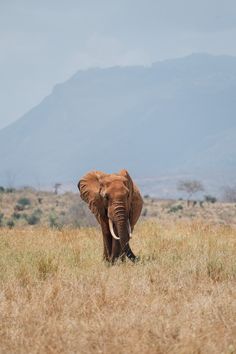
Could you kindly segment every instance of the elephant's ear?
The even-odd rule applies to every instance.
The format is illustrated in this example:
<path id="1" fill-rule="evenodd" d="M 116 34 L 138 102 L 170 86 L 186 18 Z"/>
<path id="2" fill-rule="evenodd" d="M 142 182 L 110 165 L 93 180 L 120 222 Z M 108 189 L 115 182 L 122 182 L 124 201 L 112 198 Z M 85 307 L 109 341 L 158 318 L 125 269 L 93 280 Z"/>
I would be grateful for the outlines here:
<path id="1" fill-rule="evenodd" d="M 100 195 L 101 185 L 101 180 L 102 178 L 105 174 L 99 171 L 93 171 L 88 173 L 79 181 L 78 186 L 80 193 L 81 198 L 87 203 L 88 203 L 90 209 L 100 223 L 100 220 L 101 216 L 105 215 L 105 211 L 102 196 Z"/>
<path id="2" fill-rule="evenodd" d="M 134 226 L 137 222 L 140 216 L 143 204 L 143 200 L 140 193 L 138 188 L 133 181 L 129 174 L 127 170 L 121 170 L 119 174 L 127 179 L 127 187 L 129 188 L 131 201 L 130 199 L 130 213 L 129 217 L 130 221 L 131 229 L 133 231 Z"/>

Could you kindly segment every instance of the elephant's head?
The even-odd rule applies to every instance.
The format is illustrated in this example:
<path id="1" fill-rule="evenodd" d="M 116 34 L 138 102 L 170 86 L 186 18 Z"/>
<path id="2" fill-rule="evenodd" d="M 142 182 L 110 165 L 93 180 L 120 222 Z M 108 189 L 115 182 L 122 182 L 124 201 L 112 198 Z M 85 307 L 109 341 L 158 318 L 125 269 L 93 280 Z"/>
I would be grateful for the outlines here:
<path id="1" fill-rule="evenodd" d="M 131 235 L 131 230 L 133 227 L 139 216 L 135 217 L 137 206 L 141 212 L 140 205 L 137 205 L 137 196 L 135 194 L 133 182 L 131 178 L 126 170 L 122 170 L 117 174 L 107 174 L 97 171 L 91 172 L 81 179 L 78 185 L 82 199 L 88 203 L 89 207 L 96 217 L 100 224 L 105 223 L 109 226 L 110 232 L 114 239 L 120 242 L 121 248 L 131 260 L 134 260 L 134 256 L 129 246 L 129 242 Z"/>

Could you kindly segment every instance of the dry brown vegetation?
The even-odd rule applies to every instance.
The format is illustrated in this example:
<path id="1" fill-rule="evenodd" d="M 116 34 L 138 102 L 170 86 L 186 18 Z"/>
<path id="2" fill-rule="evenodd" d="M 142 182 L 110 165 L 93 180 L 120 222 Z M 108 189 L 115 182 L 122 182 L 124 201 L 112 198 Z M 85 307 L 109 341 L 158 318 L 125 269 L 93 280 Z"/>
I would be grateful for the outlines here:
<path id="1" fill-rule="evenodd" d="M 69 192 L 59 195 L 49 192 L 38 191 L 30 189 L 17 190 L 13 193 L 0 193 L 0 226 L 6 226 L 23 227 L 28 226 L 30 220 L 35 220 L 31 218 L 36 216 L 36 225 L 45 226 L 55 226 L 60 228 L 65 225 L 74 227 L 83 226 L 95 226 L 96 222 L 92 215 L 89 211 L 87 205 L 80 200 L 79 193 L 74 194 Z M 236 203 L 225 203 L 217 202 L 213 204 L 205 202 L 190 202 L 189 207 L 186 201 L 180 200 L 157 200 L 149 197 L 144 199 L 144 204 L 142 216 L 145 219 L 151 217 L 163 221 L 178 221 L 179 219 L 186 220 L 196 220 L 201 219 L 211 223 L 219 223 L 223 225 L 236 225 Z M 26 205 L 22 210 L 18 210 L 19 201 L 26 198 L 30 201 L 30 205 Z M 1 223 L 1 213 L 3 215 Z"/>
<path id="2" fill-rule="evenodd" d="M 168 222 L 169 220 L 174 221 L 183 220 L 190 221 L 188 220 L 196 221 L 200 219 L 205 221 L 211 224 L 232 225 L 236 226 L 236 203 L 221 203 L 223 202 L 210 203 L 199 201 L 190 201 L 188 207 L 188 202 L 183 200 L 177 200 L 179 201 L 171 200 L 156 200 L 148 197 L 145 201 L 143 212 L 146 210 L 148 217 L 154 217 L 160 220 Z"/>
<path id="3" fill-rule="evenodd" d="M 13 222 L 14 227 L 24 227 L 28 225 L 30 219 L 34 214 L 37 218 L 37 222 L 35 224 L 43 226 L 52 226 L 61 227 L 65 225 L 76 227 L 81 226 L 96 225 L 95 219 L 88 210 L 86 204 L 81 201 L 79 194 L 69 193 L 70 192 L 59 195 L 55 195 L 53 192 L 39 191 L 28 188 L 28 189 L 17 190 L 12 193 L 0 193 L 0 214 L 2 214 L 2 226 L 7 225 Z M 23 199 L 27 199 L 30 204 L 28 205 L 21 205 L 20 201 Z M 0 227 L 1 225 L 1 219 L 0 221 Z"/>
<path id="4" fill-rule="evenodd" d="M 96 228 L 72 229 L 26 228 L 0 228 L 0 353 L 172 353 L 216 353 L 233 354 L 236 349 L 236 253 L 236 231 L 234 227 L 216 224 L 211 224 L 198 220 L 170 220 L 158 222 L 156 219 L 140 222 L 135 232 L 132 247 L 135 252 L 141 256 L 140 262 L 134 265 L 130 262 L 109 266 L 102 262 L 101 232 Z"/>

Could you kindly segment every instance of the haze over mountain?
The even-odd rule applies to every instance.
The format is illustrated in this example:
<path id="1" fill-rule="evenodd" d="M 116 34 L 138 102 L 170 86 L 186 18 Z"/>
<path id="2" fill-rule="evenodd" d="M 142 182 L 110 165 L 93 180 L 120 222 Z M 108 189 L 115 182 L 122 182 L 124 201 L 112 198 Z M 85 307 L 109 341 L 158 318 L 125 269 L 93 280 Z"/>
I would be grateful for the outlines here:
<path id="1" fill-rule="evenodd" d="M 233 181 L 236 171 L 236 58 L 227 56 L 213 56 L 205 54 L 194 54 L 187 57 L 158 62 L 149 67 L 115 67 L 103 69 L 96 68 L 78 72 L 66 82 L 55 86 L 51 94 L 38 105 L 14 123 L 0 131 L 0 184 L 9 184 L 9 179 L 14 180 L 14 185 L 48 185 L 55 182 L 77 182 L 78 178 L 90 169 L 97 169 L 109 172 L 127 168 L 134 177 L 141 180 L 157 181 L 161 177 L 166 176 L 175 179 L 187 174 L 205 180 L 211 184 L 217 186 Z M 155 195 L 155 188 L 150 188 Z"/>

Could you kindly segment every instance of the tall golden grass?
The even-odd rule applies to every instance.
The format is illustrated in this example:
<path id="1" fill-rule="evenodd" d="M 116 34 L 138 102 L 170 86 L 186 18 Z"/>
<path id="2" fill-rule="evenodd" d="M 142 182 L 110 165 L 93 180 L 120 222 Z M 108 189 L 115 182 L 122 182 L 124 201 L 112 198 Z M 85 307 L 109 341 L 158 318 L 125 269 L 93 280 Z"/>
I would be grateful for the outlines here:
<path id="1" fill-rule="evenodd" d="M 110 266 L 102 262 L 102 239 L 100 231 L 95 228 L 54 230 L 46 228 L 0 229 L 0 353 L 187 353 L 218 353 L 231 354 L 236 352 L 236 230 L 228 226 L 210 225 L 201 221 L 158 222 L 151 220 L 138 224 L 131 246 L 135 253 L 141 255 L 139 264 L 133 264 L 129 261 Z"/>

